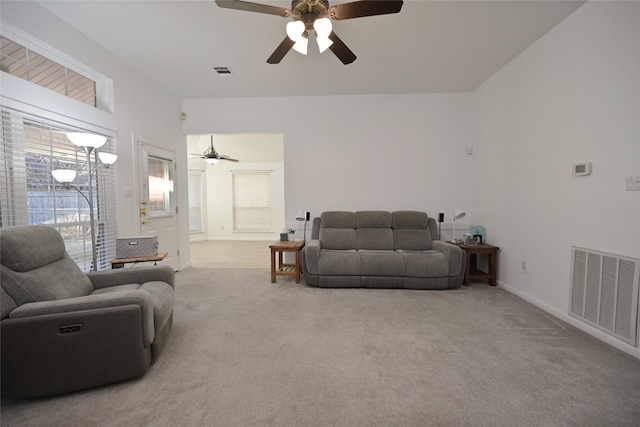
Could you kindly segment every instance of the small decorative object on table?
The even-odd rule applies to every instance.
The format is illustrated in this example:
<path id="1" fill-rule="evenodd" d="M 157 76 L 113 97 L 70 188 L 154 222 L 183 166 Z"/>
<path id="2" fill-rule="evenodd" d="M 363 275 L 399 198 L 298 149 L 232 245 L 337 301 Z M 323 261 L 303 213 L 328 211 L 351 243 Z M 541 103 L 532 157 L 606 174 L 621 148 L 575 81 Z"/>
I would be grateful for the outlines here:
<path id="1" fill-rule="evenodd" d="M 465 235 L 464 244 L 470 246 L 476 246 L 478 243 L 478 239 L 477 235 L 475 236 L 471 236 L 471 234 L 467 233 Z"/>

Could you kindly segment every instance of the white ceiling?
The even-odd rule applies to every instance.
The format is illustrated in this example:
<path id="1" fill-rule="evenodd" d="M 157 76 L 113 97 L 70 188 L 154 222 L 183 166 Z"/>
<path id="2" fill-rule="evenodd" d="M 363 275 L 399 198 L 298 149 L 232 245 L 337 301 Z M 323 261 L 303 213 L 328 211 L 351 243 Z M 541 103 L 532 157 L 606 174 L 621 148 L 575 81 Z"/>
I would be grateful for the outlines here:
<path id="1" fill-rule="evenodd" d="M 344 66 L 330 50 L 320 55 L 314 41 L 309 42 L 309 55 L 305 56 L 291 50 L 278 66 L 267 64 L 266 60 L 283 39 L 288 18 L 220 8 L 211 0 L 188 1 L 59 1 L 45 0 L 41 4 L 142 73 L 181 98 L 247 97 L 364 94 L 461 92 L 472 91 L 512 59 L 579 7 L 584 1 L 451 1 L 406 0 L 400 13 L 334 22 L 334 31 L 358 57 L 354 63 Z M 234 74 L 231 78 L 218 76 L 212 67 L 229 66 Z M 291 1 L 256 1 L 260 3 L 290 8 Z M 347 1 L 333 1 L 332 6 Z"/>

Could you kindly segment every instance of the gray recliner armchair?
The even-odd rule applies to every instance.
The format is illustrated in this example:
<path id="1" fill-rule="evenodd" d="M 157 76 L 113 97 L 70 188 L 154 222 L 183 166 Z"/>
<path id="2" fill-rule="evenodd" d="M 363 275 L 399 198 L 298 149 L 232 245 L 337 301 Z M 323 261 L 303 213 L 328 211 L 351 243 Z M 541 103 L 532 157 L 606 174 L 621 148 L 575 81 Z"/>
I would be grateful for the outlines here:
<path id="1" fill-rule="evenodd" d="M 84 273 L 67 254 L 62 236 L 53 228 L 45 226 L 20 226 L 0 229 L 0 251 L 1 311 L 0 329 L 1 349 L 1 397 L 37 397 L 70 392 L 142 376 L 156 359 L 167 338 L 173 321 L 174 287 L 174 270 L 167 266 L 158 266 Z"/>

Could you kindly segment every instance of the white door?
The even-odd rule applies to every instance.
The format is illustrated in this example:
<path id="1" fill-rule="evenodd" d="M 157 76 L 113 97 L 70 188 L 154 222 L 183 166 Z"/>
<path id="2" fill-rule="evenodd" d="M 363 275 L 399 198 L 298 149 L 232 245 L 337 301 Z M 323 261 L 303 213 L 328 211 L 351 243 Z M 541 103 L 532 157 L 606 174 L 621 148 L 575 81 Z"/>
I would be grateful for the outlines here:
<path id="1" fill-rule="evenodd" d="M 138 165 L 138 174 L 139 228 L 141 236 L 157 236 L 159 245 L 158 252 L 169 254 L 160 264 L 171 265 L 177 272 L 179 264 L 178 235 L 176 199 L 177 198 L 175 180 L 176 172 L 175 153 L 152 145 L 141 136 L 133 136 L 137 147 Z"/>

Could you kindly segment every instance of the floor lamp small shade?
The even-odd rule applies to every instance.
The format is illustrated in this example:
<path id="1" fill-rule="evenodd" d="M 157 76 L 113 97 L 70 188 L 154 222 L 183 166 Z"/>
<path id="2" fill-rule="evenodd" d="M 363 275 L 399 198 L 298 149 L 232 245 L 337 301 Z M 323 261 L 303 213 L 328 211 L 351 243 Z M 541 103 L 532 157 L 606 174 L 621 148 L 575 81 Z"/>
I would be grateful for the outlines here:
<path id="1" fill-rule="evenodd" d="M 66 134 L 68 139 L 75 145 L 79 147 L 87 147 L 98 148 L 105 144 L 106 140 L 105 136 L 95 134 L 79 132 L 71 132 Z"/>
<path id="2" fill-rule="evenodd" d="M 101 162 L 106 165 L 111 165 L 117 161 L 118 156 L 115 154 L 103 152 L 102 151 L 98 153 L 98 156 Z"/>
<path id="3" fill-rule="evenodd" d="M 70 183 L 74 181 L 76 177 L 77 174 L 75 170 L 63 169 L 58 169 L 56 170 L 52 170 L 52 174 L 55 180 L 60 183 Z"/>
<path id="4" fill-rule="evenodd" d="M 299 210 L 296 215 L 296 220 L 300 221 L 304 221 L 306 217 L 305 212 L 304 212 L 301 210 Z"/>

